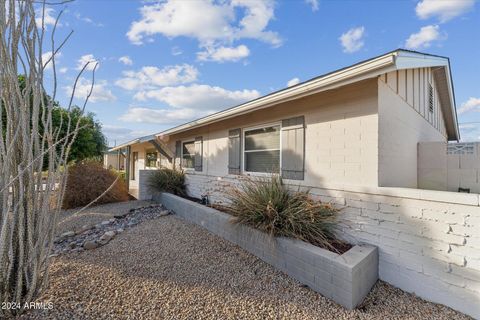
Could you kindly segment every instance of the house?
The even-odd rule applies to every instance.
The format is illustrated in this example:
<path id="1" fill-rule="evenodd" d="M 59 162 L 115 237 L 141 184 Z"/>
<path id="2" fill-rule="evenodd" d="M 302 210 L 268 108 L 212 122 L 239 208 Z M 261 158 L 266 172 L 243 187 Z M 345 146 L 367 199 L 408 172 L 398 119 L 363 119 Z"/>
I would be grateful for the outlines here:
<path id="1" fill-rule="evenodd" d="M 456 145 L 452 153 L 465 153 L 464 159 L 448 156 L 453 144 L 446 142 L 459 140 L 459 135 L 449 58 L 399 49 L 267 95 L 257 99 L 150 136 L 138 138 L 117 147 L 127 149 L 127 166 L 130 192 L 140 199 L 152 198 L 147 188 L 149 175 L 160 166 L 180 168 L 186 172 L 187 190 L 192 197 L 207 195 L 212 202 L 222 201 L 222 188 L 237 183 L 241 176 L 280 173 L 289 186 L 309 188 L 311 196 L 338 205 L 343 209 L 338 213 L 343 222 L 338 234 L 352 243 L 366 243 L 378 247 L 378 275 L 381 280 L 428 300 L 444 304 L 479 319 L 480 317 L 480 194 L 420 189 L 426 186 L 449 185 L 443 179 L 480 171 L 467 170 L 465 166 L 480 169 L 480 154 L 471 152 L 475 147 Z M 447 163 L 449 158 L 460 161 L 461 173 Z M 473 183 L 468 189 L 477 190 Z"/>
<path id="2" fill-rule="evenodd" d="M 459 140 L 459 135 L 449 58 L 399 49 L 388 53 L 324 75 L 225 110 L 153 135 L 136 139 L 112 149 L 127 148 L 129 187 L 133 194 L 138 194 L 140 170 L 169 166 L 186 170 L 189 194 L 198 197 L 212 192 L 212 182 L 247 174 L 281 173 L 287 182 L 310 187 L 330 187 L 349 186 L 418 188 L 417 144 L 421 142 L 443 142 Z"/>
<path id="3" fill-rule="evenodd" d="M 115 148 L 115 150 L 111 150 L 104 152 L 103 157 L 103 162 L 104 168 L 110 169 L 121 170 L 125 170 L 126 166 L 126 151 L 122 149 L 119 149 Z"/>

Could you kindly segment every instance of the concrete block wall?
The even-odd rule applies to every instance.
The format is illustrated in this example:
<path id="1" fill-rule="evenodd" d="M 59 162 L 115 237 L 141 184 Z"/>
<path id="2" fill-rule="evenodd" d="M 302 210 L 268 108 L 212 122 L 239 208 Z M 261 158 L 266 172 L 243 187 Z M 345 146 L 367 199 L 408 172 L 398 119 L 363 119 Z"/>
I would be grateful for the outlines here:
<path id="1" fill-rule="evenodd" d="M 356 246 L 342 255 L 331 252 L 301 241 L 284 238 L 272 238 L 267 234 L 246 226 L 230 223 L 231 216 L 216 210 L 170 194 L 155 194 L 153 198 L 184 219 L 197 224 L 239 246 L 316 291 L 349 309 L 353 309 L 360 304 L 378 279 L 378 257 L 377 248 L 367 245 Z"/>
<path id="2" fill-rule="evenodd" d="M 156 171 L 154 170 L 139 170 L 138 173 L 138 200 L 151 200 L 152 198 L 152 194 L 148 186 L 148 182 L 150 175 Z"/>
<path id="3" fill-rule="evenodd" d="M 312 195 L 322 201 L 332 203 L 343 209 L 340 215 L 345 227 L 339 231 L 339 235 L 354 243 L 365 243 L 377 246 L 379 250 L 379 278 L 406 291 L 414 293 L 427 300 L 443 304 L 480 319 L 480 218 L 479 195 L 451 192 L 401 188 L 385 188 L 342 186 L 326 189 L 305 186 L 301 186 L 309 189 Z M 239 183 L 239 176 L 227 176 L 221 177 L 198 174 L 187 175 L 188 190 L 193 197 L 208 194 L 211 202 L 223 201 L 221 191 L 229 184 Z M 294 190 L 300 187 L 291 185 Z"/>

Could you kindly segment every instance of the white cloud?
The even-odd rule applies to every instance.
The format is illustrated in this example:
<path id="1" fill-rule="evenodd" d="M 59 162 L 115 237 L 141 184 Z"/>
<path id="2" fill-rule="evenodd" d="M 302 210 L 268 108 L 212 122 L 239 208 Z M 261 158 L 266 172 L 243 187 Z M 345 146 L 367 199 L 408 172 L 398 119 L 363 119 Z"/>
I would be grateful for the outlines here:
<path id="1" fill-rule="evenodd" d="M 75 13 L 75 16 L 77 20 L 82 21 L 88 24 L 98 27 L 102 27 L 105 26 L 101 23 L 98 23 L 94 21 L 91 18 L 83 16 L 79 13 Z"/>
<path id="2" fill-rule="evenodd" d="M 183 36 L 197 39 L 202 47 L 216 43 L 230 43 L 235 40 L 246 38 L 261 40 L 276 46 L 281 45 L 281 40 L 277 33 L 266 30 L 269 23 L 274 17 L 274 0 L 259 1 L 239 0 L 224 1 L 217 3 L 208 0 L 188 1 L 176 1 L 170 0 L 165 2 L 145 5 L 140 9 L 141 19 L 132 23 L 127 35 L 130 41 L 135 44 L 142 44 L 146 38 L 159 34 L 170 38 Z M 238 12 L 242 12 L 241 19 L 237 20 Z"/>
<path id="3" fill-rule="evenodd" d="M 353 28 L 342 34 L 339 39 L 343 48 L 343 51 L 347 53 L 353 53 L 361 49 L 364 45 L 364 40 L 363 40 L 365 29 L 363 26 L 359 27 Z"/>
<path id="4" fill-rule="evenodd" d="M 35 21 L 38 28 L 42 28 L 42 15 L 43 17 L 43 23 L 45 27 L 55 25 L 55 24 L 57 17 L 53 14 L 55 14 L 55 10 L 54 9 L 49 7 L 45 7 L 45 9 L 43 12 L 43 8 L 36 10 L 36 16 Z M 61 26 L 61 24 L 57 22 L 57 26 Z"/>
<path id="5" fill-rule="evenodd" d="M 134 130 L 127 128 L 114 125 L 102 125 L 102 131 L 108 139 L 109 145 L 111 147 L 119 144 L 119 142 L 129 141 L 140 136 L 144 136 L 152 132 L 141 130 Z"/>
<path id="6" fill-rule="evenodd" d="M 459 127 L 461 139 L 461 142 L 474 141 L 479 141 L 480 139 L 480 124 L 478 123 L 468 123 L 464 124 L 460 124 Z"/>
<path id="7" fill-rule="evenodd" d="M 446 38 L 446 35 L 441 35 L 438 25 L 427 25 L 429 26 L 422 27 L 419 32 L 410 35 L 408 39 L 406 40 L 405 47 L 409 49 L 417 49 L 426 48 L 430 47 L 432 42 L 442 40 Z"/>
<path id="8" fill-rule="evenodd" d="M 127 110 L 127 112 L 120 117 L 119 120 L 126 122 L 146 123 L 161 124 L 173 124 L 188 121 L 208 114 L 208 112 L 200 112 L 193 109 L 188 108 L 174 109 L 160 109 L 141 107 L 132 107 Z"/>
<path id="9" fill-rule="evenodd" d="M 205 51 L 199 52 L 197 54 L 197 58 L 202 61 L 215 61 L 220 62 L 231 61 L 235 62 L 245 58 L 249 56 L 250 52 L 247 46 L 243 45 L 240 45 L 236 47 L 226 47 L 222 46 L 217 48 L 210 47 L 205 49 Z"/>
<path id="10" fill-rule="evenodd" d="M 136 90 L 152 88 L 160 86 L 168 86 L 187 83 L 195 81 L 197 79 L 199 72 L 195 67 L 184 63 L 183 65 L 167 66 L 161 69 L 153 66 L 146 66 L 137 72 L 133 71 L 129 71 L 123 72 L 124 77 L 116 81 L 116 85 L 128 90 Z"/>
<path id="11" fill-rule="evenodd" d="M 92 93 L 89 99 L 89 101 L 93 103 L 100 102 L 107 102 L 116 100 L 116 98 L 108 87 L 107 81 L 103 80 L 97 80 L 94 85 Z M 84 78 L 80 78 L 77 84 L 75 92 L 75 98 L 80 99 L 85 99 L 90 91 L 91 87 L 91 81 Z M 64 88 L 67 95 L 72 95 L 73 86 L 66 86 Z"/>
<path id="12" fill-rule="evenodd" d="M 176 47 L 172 47 L 171 52 L 172 55 L 177 56 L 182 54 L 183 53 L 181 49 L 179 47 L 175 46 Z"/>
<path id="13" fill-rule="evenodd" d="M 220 87 L 214 86 L 193 84 L 189 86 L 167 87 L 155 90 L 141 91 L 134 95 L 135 100 L 144 101 L 148 99 L 154 99 L 166 103 L 172 107 L 177 108 L 189 108 L 197 110 L 218 110 L 237 105 L 260 96 L 259 92 L 255 90 L 241 90 L 231 91 Z"/>
<path id="14" fill-rule="evenodd" d="M 128 56 L 123 56 L 121 57 L 117 60 L 125 65 L 128 65 L 129 66 L 133 64 L 133 63 L 132 59 Z"/>
<path id="15" fill-rule="evenodd" d="M 314 12 L 319 10 L 319 0 L 305 0 L 306 3 L 309 4 Z"/>
<path id="16" fill-rule="evenodd" d="M 65 74 L 68 70 L 68 68 L 67 67 L 63 67 L 59 69 L 59 72 L 63 74 Z"/>
<path id="17" fill-rule="evenodd" d="M 88 65 L 85 70 L 87 71 L 91 71 L 94 70 L 95 66 L 97 65 L 96 69 L 98 70 L 99 66 L 100 66 L 99 61 L 95 58 L 93 54 L 87 54 L 82 56 L 81 56 L 77 62 L 77 65 L 76 70 L 81 70 L 88 62 Z"/>
<path id="18" fill-rule="evenodd" d="M 52 51 L 49 51 L 42 54 L 42 62 L 44 66 L 44 70 L 49 70 L 53 68 L 52 57 Z M 61 52 L 57 52 L 55 55 L 55 64 L 58 65 L 58 59 L 62 54 Z"/>
<path id="19" fill-rule="evenodd" d="M 431 17 L 437 17 L 440 22 L 445 22 L 463 14 L 471 10 L 474 6 L 476 0 L 423 0 L 418 3 L 416 7 L 416 12 L 417 16 L 421 19 L 427 19 Z"/>
<path id="20" fill-rule="evenodd" d="M 458 110 L 458 114 L 462 114 L 471 111 L 480 111 L 480 98 L 471 97 L 465 102 L 464 102 Z"/>
<path id="21" fill-rule="evenodd" d="M 293 86 L 299 83 L 300 83 L 300 79 L 296 77 L 297 78 L 294 78 L 288 81 L 287 84 L 288 87 Z"/>

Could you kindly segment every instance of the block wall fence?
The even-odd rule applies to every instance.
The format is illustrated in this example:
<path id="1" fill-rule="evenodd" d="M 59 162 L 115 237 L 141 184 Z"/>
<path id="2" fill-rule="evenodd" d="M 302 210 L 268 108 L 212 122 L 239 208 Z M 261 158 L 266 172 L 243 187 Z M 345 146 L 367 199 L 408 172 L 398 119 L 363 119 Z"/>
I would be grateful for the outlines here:
<path id="1" fill-rule="evenodd" d="M 379 261 L 379 278 L 403 290 L 414 293 L 427 300 L 446 305 L 476 318 L 480 318 L 480 211 L 479 194 L 472 194 L 404 188 L 389 188 L 330 186 L 324 188 L 301 186 L 291 184 L 292 189 L 308 189 L 313 197 L 321 201 L 331 203 L 340 209 L 340 221 L 338 235 L 354 244 L 370 244 L 378 247 Z M 187 189 L 190 195 L 196 197 L 208 195 L 211 202 L 223 202 L 222 190 L 241 181 L 238 176 L 221 177 L 190 173 L 187 176 Z M 143 199 L 151 198 L 147 191 Z"/>

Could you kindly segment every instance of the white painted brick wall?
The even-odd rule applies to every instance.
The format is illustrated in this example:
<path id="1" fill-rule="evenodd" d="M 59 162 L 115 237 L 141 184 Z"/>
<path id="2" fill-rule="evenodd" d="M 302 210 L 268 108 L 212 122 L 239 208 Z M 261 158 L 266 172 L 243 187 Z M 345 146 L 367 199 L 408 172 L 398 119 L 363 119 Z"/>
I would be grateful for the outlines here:
<path id="1" fill-rule="evenodd" d="M 428 300 L 444 304 L 474 317 L 480 318 L 480 209 L 476 195 L 459 195 L 446 192 L 388 188 L 377 188 L 375 194 L 368 193 L 311 188 L 312 195 L 322 201 L 331 202 L 341 209 L 340 217 L 343 223 L 338 235 L 354 243 L 367 243 L 379 247 L 379 271 L 381 279 L 408 292 L 412 292 Z M 209 195 L 211 202 L 223 202 L 222 191 L 226 186 L 240 182 L 237 176 L 218 177 L 194 173 L 187 175 L 187 191 L 193 196 Z"/>

